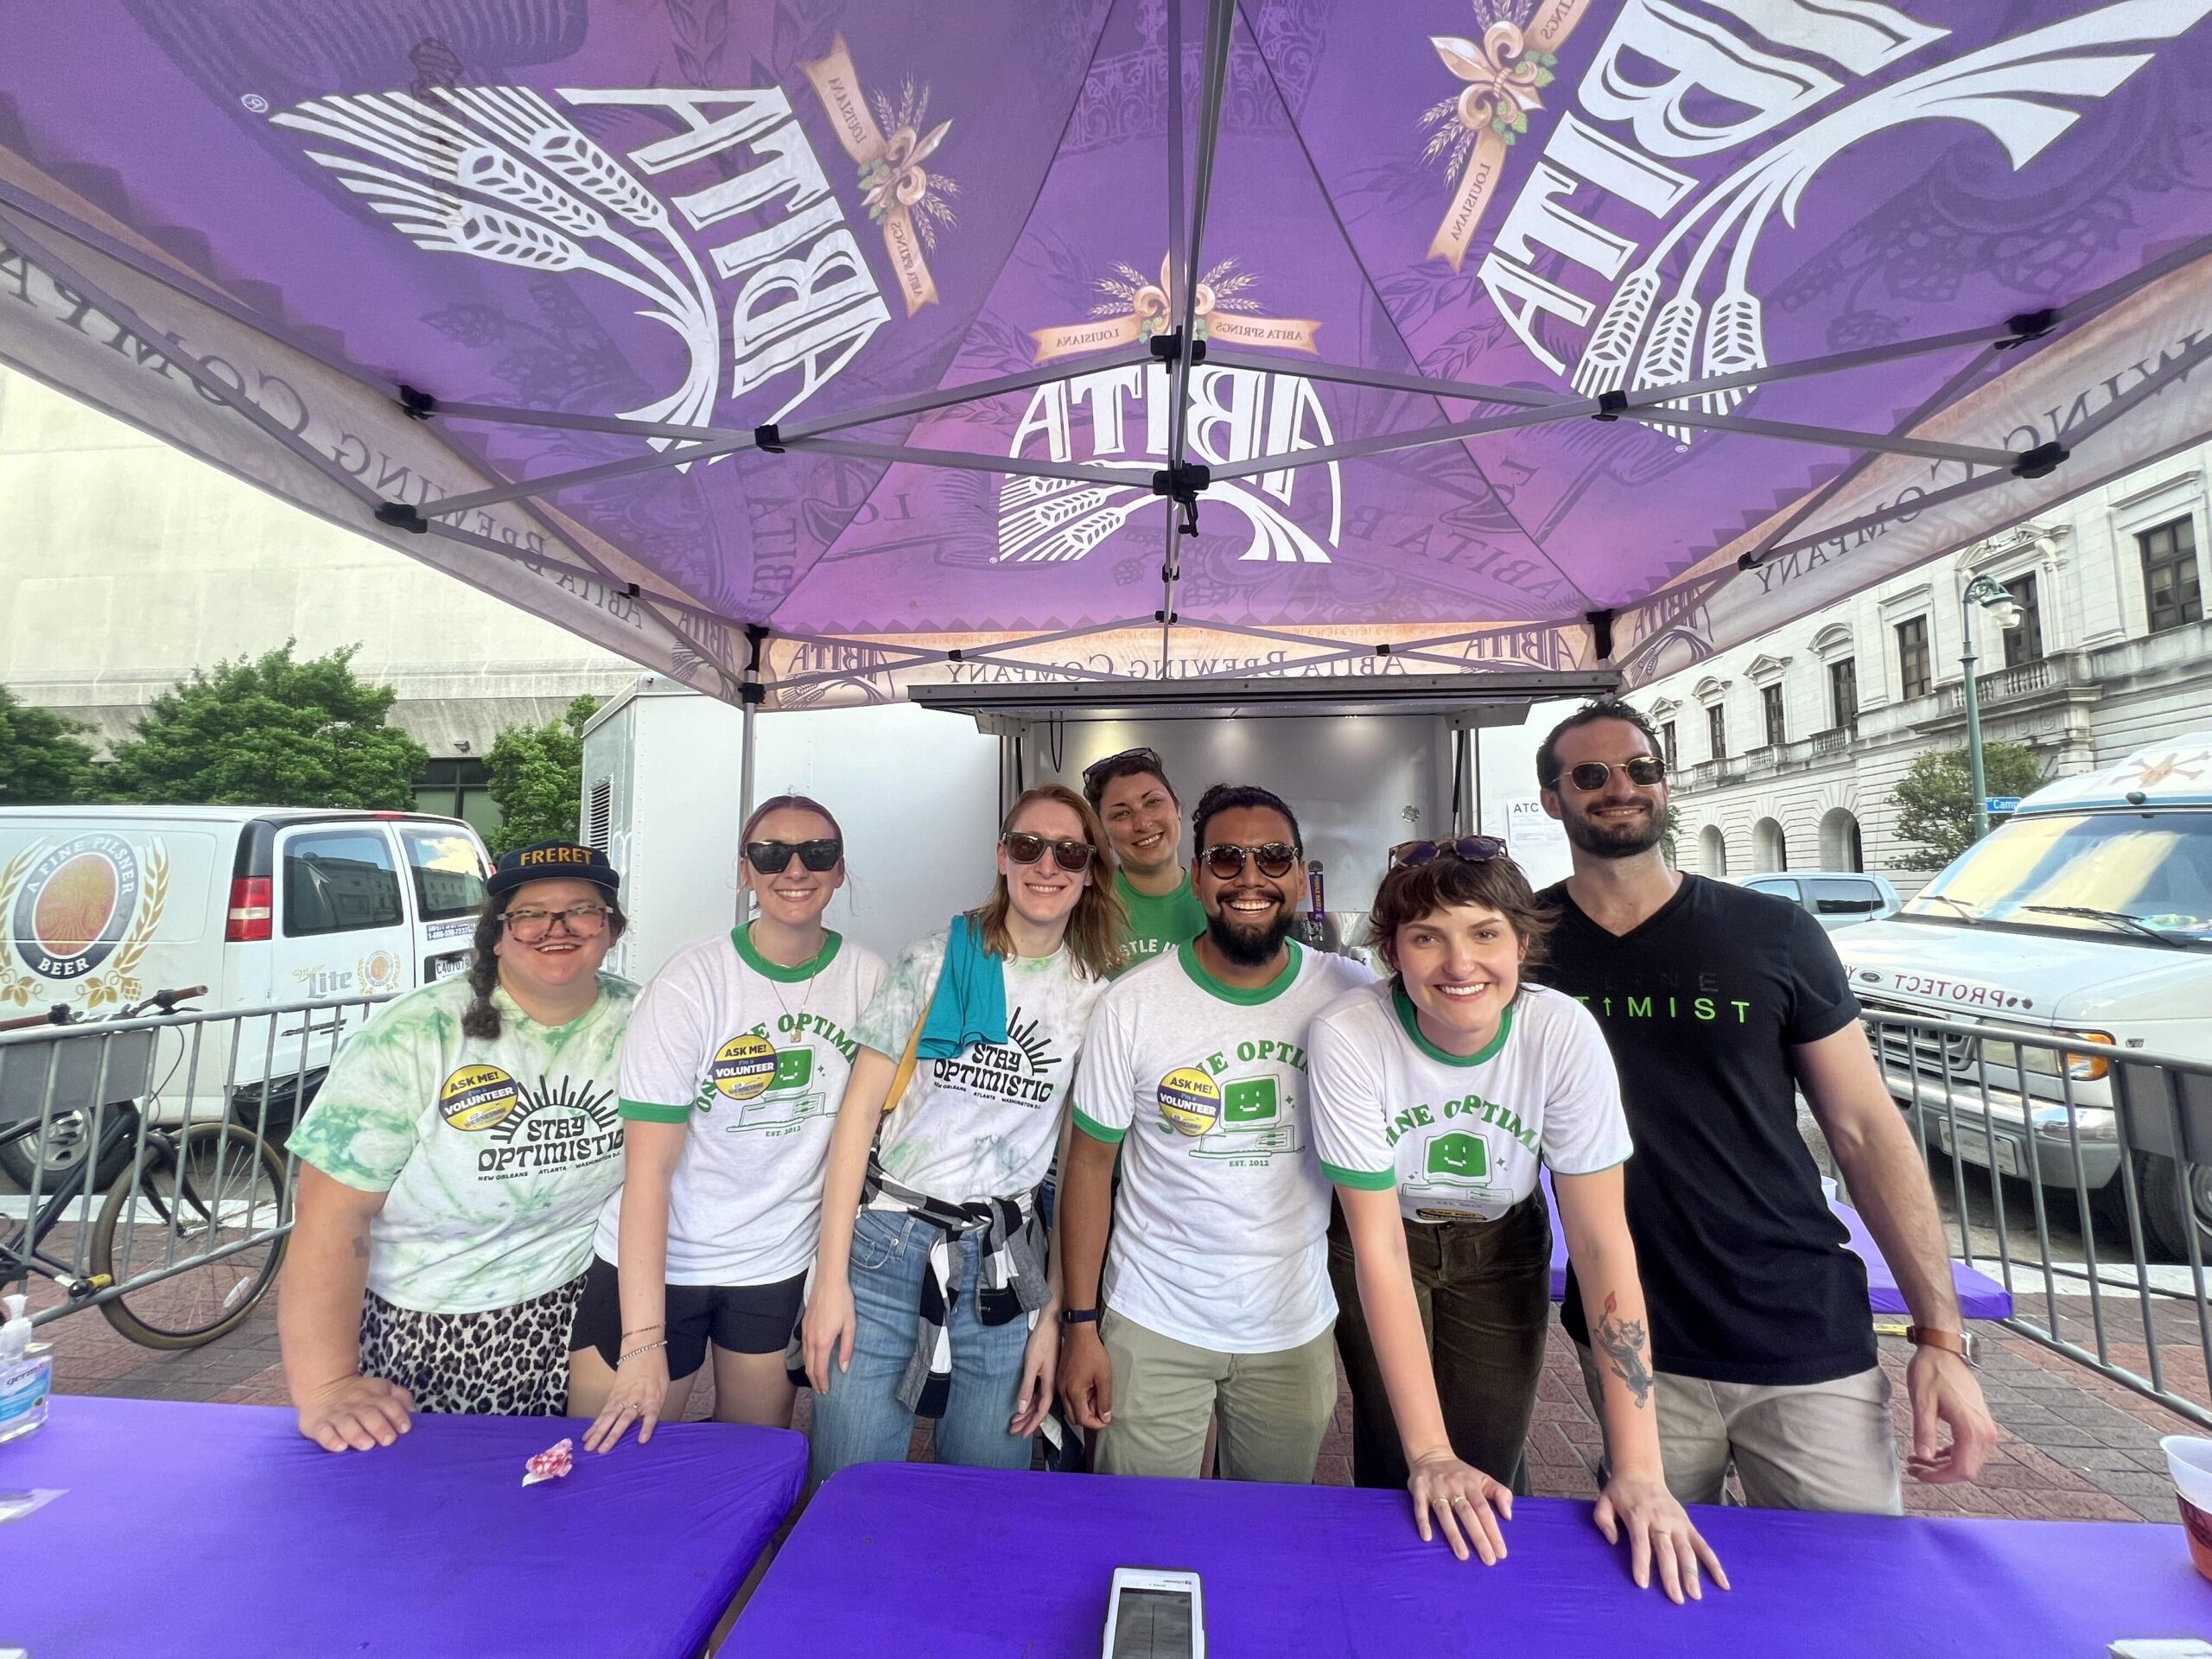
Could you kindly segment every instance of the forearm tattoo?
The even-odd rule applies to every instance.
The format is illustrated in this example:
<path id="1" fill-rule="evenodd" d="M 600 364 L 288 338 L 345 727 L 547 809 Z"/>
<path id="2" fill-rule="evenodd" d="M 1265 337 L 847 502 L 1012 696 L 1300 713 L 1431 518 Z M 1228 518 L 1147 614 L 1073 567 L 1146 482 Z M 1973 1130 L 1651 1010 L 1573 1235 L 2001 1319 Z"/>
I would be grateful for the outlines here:
<path id="1" fill-rule="evenodd" d="M 1617 1314 L 1617 1296 L 1608 1294 L 1603 1315 L 1593 1334 L 1598 1346 L 1606 1354 L 1613 1371 L 1627 1386 L 1637 1408 L 1647 1404 L 1655 1382 L 1645 1357 L 1647 1341 L 1644 1322 L 1621 1319 Z"/>

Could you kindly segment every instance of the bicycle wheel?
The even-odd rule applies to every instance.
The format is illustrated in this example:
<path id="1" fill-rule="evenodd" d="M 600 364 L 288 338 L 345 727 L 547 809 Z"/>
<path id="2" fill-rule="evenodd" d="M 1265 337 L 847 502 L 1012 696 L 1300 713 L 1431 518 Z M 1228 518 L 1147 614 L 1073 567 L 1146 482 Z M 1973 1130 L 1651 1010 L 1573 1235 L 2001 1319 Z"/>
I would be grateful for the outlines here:
<path id="1" fill-rule="evenodd" d="M 213 1340 L 242 1324 L 274 1280 L 289 1236 L 276 1230 L 287 1218 L 284 1164 L 271 1146 L 239 1124 L 212 1122 L 194 1126 L 172 1141 L 149 1135 L 143 1159 L 125 1168 L 108 1191 L 92 1238 L 92 1266 L 115 1282 L 175 1266 L 180 1270 L 99 1305 L 117 1332 L 143 1346 L 166 1350 L 188 1349 Z M 212 1260 L 198 1259 L 234 1244 L 241 1248 Z"/>

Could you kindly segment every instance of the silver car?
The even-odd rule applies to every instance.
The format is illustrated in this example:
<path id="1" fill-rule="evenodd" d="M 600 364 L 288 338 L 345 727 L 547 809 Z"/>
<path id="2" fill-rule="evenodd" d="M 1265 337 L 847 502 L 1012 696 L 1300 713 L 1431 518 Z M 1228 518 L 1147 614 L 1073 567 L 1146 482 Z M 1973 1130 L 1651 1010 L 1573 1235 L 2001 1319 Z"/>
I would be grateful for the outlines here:
<path id="1" fill-rule="evenodd" d="M 1854 872 L 1793 872 L 1766 874 L 1740 878 L 1737 884 L 1747 889 L 1783 898 L 1810 912 L 1824 928 L 1830 931 L 1888 918 L 1899 911 L 1901 900 L 1892 885 L 1882 876 Z"/>

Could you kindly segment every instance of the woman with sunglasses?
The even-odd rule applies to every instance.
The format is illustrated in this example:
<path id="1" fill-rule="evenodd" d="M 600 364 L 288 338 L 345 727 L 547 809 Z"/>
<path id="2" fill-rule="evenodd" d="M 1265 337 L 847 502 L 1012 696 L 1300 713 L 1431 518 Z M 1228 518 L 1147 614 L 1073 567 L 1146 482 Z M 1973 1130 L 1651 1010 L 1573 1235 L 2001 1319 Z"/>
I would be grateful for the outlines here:
<path id="1" fill-rule="evenodd" d="M 1666 1488 L 1662 1469 L 1643 1299 L 1624 1207 L 1622 1166 L 1631 1150 L 1616 1071 L 1598 1023 L 1575 1000 L 1523 978 L 1550 927 L 1522 874 L 1493 837 L 1402 844 L 1374 899 L 1368 941 L 1391 969 L 1390 979 L 1347 995 L 1316 1015 L 1308 1031 L 1309 1077 L 1316 1151 L 1338 1198 L 1330 1231 L 1330 1271 L 1341 1310 L 1336 1336 L 1353 1395 L 1355 1484 L 1410 1490 L 1421 1536 L 1440 1527 L 1457 1555 L 1493 1562 L 1507 1552 L 1497 1517 L 1510 1517 L 1541 1371 L 1549 1321 L 1551 1230 L 1538 1166 L 1548 1164 L 1605 1376 L 1603 1419 L 1610 1473 L 1595 1518 L 1608 1540 L 1629 1535 L 1635 1581 L 1649 1584 L 1653 1558 L 1669 1598 L 1700 1597 L 1700 1563 L 1726 1588 L 1719 1562 Z"/>
<path id="2" fill-rule="evenodd" d="M 796 1395 L 783 1361 L 818 1236 L 823 1179 L 834 1115 L 857 1048 L 853 1029 L 886 974 L 880 957 L 823 926 L 823 912 L 845 878 L 842 831 L 830 810 L 808 797 L 785 794 L 761 804 L 742 828 L 740 878 L 758 913 L 729 932 L 696 942 L 673 955 L 641 995 L 622 1053 L 620 1112 L 628 1134 L 625 1184 L 603 1209 L 569 1353 L 571 1414 L 594 1418 L 583 1447 L 606 1452 L 633 1423 L 643 1444 L 661 1419 L 680 1420 L 698 1372 L 712 1354 L 715 1420 L 789 1427 Z"/>
<path id="3" fill-rule="evenodd" d="M 598 849 L 549 841 L 505 854 L 486 883 L 469 974 L 418 988 L 385 1006 L 341 1048 L 289 1146 L 300 1162 L 295 1224 L 278 1309 L 283 1357 L 301 1432 L 331 1452 L 391 1445 L 415 1411 L 518 1415 L 561 1414 L 567 1402 L 569 1336 L 591 1256 L 594 1220 L 622 1178 L 623 1126 L 617 1114 L 617 1057 L 636 988 L 600 969 L 625 926 L 615 873 Z"/>
<path id="4" fill-rule="evenodd" d="M 994 890 L 983 905 L 903 951 L 855 1030 L 860 1045 L 832 1137 L 816 1258 L 799 1352 L 813 1390 L 811 1480 L 860 1463 L 904 1459 L 917 1415 L 934 1420 L 938 1462 L 1023 1469 L 1052 1401 L 1059 1338 L 1057 1267 L 1048 1273 L 1035 1197 L 1063 1136 L 1067 1097 L 1090 1008 L 1116 965 L 1122 926 L 1104 830 L 1079 795 L 1055 784 L 1022 793 L 1001 825 Z"/>

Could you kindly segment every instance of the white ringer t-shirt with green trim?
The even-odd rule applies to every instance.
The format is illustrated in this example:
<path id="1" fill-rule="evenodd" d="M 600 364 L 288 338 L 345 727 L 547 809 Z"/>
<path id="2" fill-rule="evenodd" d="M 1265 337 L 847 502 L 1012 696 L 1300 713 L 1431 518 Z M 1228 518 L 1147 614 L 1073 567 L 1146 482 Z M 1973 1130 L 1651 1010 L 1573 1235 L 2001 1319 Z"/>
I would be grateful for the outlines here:
<path id="1" fill-rule="evenodd" d="M 1421 1223 L 1497 1218 L 1536 1189 L 1540 1160 L 1562 1175 L 1593 1173 L 1624 1162 L 1633 1150 L 1613 1060 L 1598 1022 L 1573 997 L 1524 982 L 1491 1043 L 1472 1056 L 1456 1056 L 1433 1044 L 1421 1032 L 1413 1002 L 1385 981 L 1340 999 L 1314 1018 L 1309 1036 L 1313 1125 L 1323 1170 L 1336 1185 L 1360 1190 L 1396 1191 L 1403 1217 Z"/>
<path id="2" fill-rule="evenodd" d="M 622 1052 L 620 1114 L 625 1120 L 689 1125 L 688 1140 L 671 1181 L 665 1282 L 728 1287 L 772 1284 L 803 1273 L 814 1260 L 830 1135 L 858 1043 L 854 1028 L 886 976 L 882 958 L 832 931 L 812 962 L 787 969 L 762 958 L 744 928 L 686 945 L 671 956 L 639 997 Z M 594 1245 L 602 1260 L 618 1262 L 621 1194 L 618 1190 L 601 1213 Z"/>
<path id="3" fill-rule="evenodd" d="M 475 995 L 463 976 L 422 987 L 386 1004 L 340 1049 L 312 1105 L 289 1140 L 289 1151 L 335 1180 L 359 1191 L 388 1194 L 371 1224 L 367 1288 L 399 1308 L 450 1316 L 508 1307 L 553 1291 L 585 1271 L 591 1261 L 594 1217 L 623 1177 L 623 1129 L 617 1113 L 617 1052 L 638 992 L 628 982 L 601 973 L 597 1000 L 578 1018 L 555 1028 L 532 1021 L 502 988 L 493 993 L 502 1030 L 494 1039 L 467 1036 L 461 1023 Z"/>
<path id="4" fill-rule="evenodd" d="M 1050 957 L 1001 958 L 1009 1036 L 1005 1046 L 976 1042 L 950 1058 L 920 1058 L 903 1098 L 884 1120 L 876 1154 L 885 1173 L 903 1186 L 956 1205 L 1019 1196 L 1037 1187 L 1049 1170 L 1089 1014 L 1108 982 L 1085 977 L 1065 946 Z M 948 949 L 949 929 L 911 944 L 901 952 L 855 1030 L 859 1042 L 897 1060 L 928 1005 Z"/>
<path id="5" fill-rule="evenodd" d="M 1329 1329 L 1337 1312 L 1325 1260 L 1329 1194 L 1307 1126 L 1306 1027 L 1315 1013 L 1372 978 L 1355 959 L 1307 951 L 1291 941 L 1289 962 L 1274 982 L 1253 991 L 1229 988 L 1208 974 L 1190 945 L 1179 945 L 1125 973 L 1103 997 L 1092 1018 L 1074 1103 L 1077 1128 L 1094 1139 L 1122 1147 L 1122 1179 L 1103 1290 L 1105 1305 L 1144 1328 L 1216 1353 L 1269 1353 L 1299 1346 Z"/>

